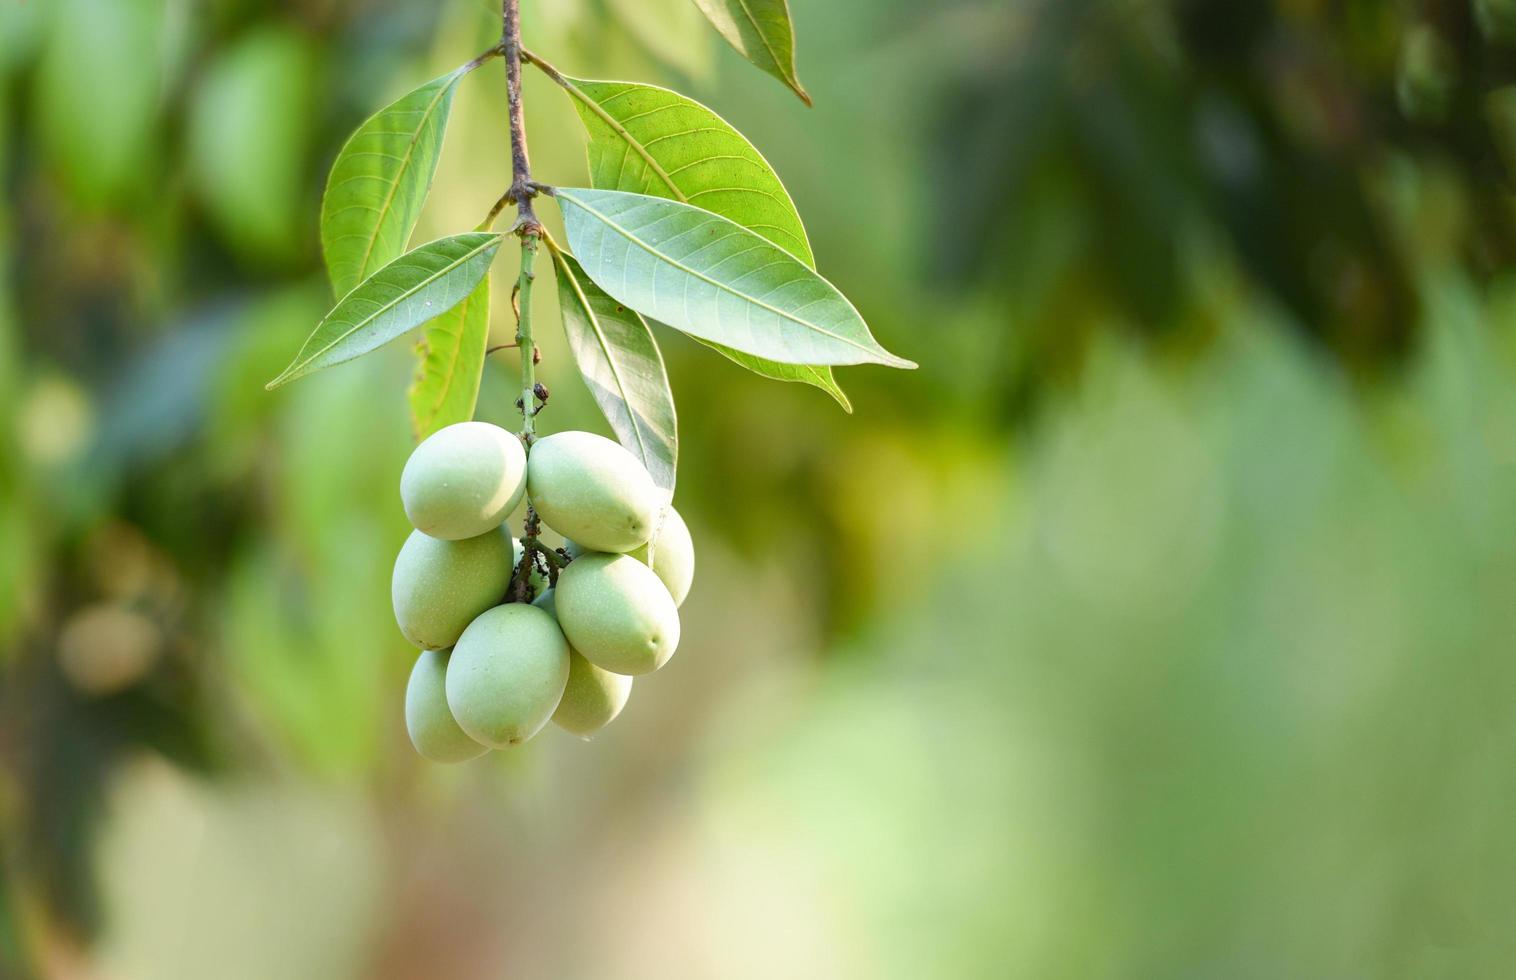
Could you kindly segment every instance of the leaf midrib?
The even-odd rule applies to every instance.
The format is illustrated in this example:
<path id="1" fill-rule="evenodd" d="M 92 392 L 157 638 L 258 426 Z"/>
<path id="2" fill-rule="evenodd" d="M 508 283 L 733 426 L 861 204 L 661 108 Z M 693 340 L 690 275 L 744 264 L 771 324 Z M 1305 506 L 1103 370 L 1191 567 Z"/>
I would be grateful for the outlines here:
<path id="1" fill-rule="evenodd" d="M 737 290 L 673 259 L 644 242 L 612 219 L 575 196 L 560 189 L 557 195 L 593 215 L 626 239 L 653 256 L 684 272 L 744 301 L 769 311 L 779 317 L 855 348 L 877 358 L 876 350 L 866 345 L 828 330 L 817 324 L 805 320 Z M 720 221 L 724 221 L 759 240 L 764 245 L 774 249 L 812 274 L 816 275 L 791 255 L 769 241 L 728 219 L 686 204 L 686 206 L 702 212 Z M 818 281 L 825 282 L 817 276 Z"/>
<path id="2" fill-rule="evenodd" d="M 460 328 L 457 343 L 453 345 L 452 356 L 447 359 L 448 368 L 443 377 L 440 394 L 432 402 L 428 417 L 428 425 L 433 421 L 445 402 L 458 374 L 457 367 L 462 355 L 463 335 L 470 305 L 476 296 L 472 290 L 452 311 L 445 311 L 443 315 L 449 312 L 457 312 L 460 324 Z"/>
<path id="3" fill-rule="evenodd" d="M 641 454 L 645 461 L 648 457 L 648 450 L 642 434 L 642 426 L 638 424 L 637 413 L 633 410 L 626 386 L 614 358 L 610 355 L 610 346 L 603 333 L 598 318 L 582 290 L 577 277 L 561 255 L 554 251 L 553 258 L 564 273 L 580 307 L 584 312 L 594 331 L 614 378 L 623 403 L 627 408 L 628 414 L 631 418 Z"/>
<path id="4" fill-rule="evenodd" d="M 455 75 L 447 79 L 423 111 L 420 122 L 412 132 L 403 157 L 387 192 L 382 206 L 378 209 L 379 217 L 368 236 L 363 256 L 359 266 L 358 282 L 351 288 L 355 288 L 365 280 L 365 272 L 381 227 L 388 218 L 398 186 L 404 174 L 408 169 L 421 133 L 426 126 L 438 104 L 451 90 L 460 76 Z"/>
<path id="5" fill-rule="evenodd" d="M 792 74 L 792 68 L 781 61 L 749 6 L 748 0 L 736 0 L 765 48 L 778 69 L 784 72 L 788 75 Z"/>
<path id="6" fill-rule="evenodd" d="M 619 136 L 625 143 L 636 151 L 649 167 L 670 190 L 681 203 L 688 203 L 688 199 L 666 171 L 639 140 L 632 136 L 625 126 L 579 87 L 573 80 L 564 75 L 564 86 L 569 93 L 589 108 Z"/>
<path id="7" fill-rule="evenodd" d="M 495 235 L 479 245 L 382 305 L 367 317 L 352 324 L 349 329 L 335 337 L 331 342 L 289 368 L 271 383 L 271 387 L 276 386 L 291 377 L 298 369 L 308 365 L 346 339 L 384 314 L 392 310 L 401 302 L 455 269 L 489 247 L 498 244 L 501 236 Z"/>

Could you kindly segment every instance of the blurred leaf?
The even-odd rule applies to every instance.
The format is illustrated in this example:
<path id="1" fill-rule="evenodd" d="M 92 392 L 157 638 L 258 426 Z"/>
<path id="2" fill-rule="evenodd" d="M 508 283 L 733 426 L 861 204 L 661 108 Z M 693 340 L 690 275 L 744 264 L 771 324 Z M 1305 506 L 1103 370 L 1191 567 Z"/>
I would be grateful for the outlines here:
<path id="1" fill-rule="evenodd" d="M 1402 113 L 1414 122 L 1430 124 L 1440 122 L 1450 109 L 1457 83 L 1458 63 L 1456 50 L 1430 25 L 1417 25 L 1405 34 L 1400 54 L 1396 84 L 1396 94 Z"/>
<path id="2" fill-rule="evenodd" d="M 490 280 L 487 274 L 469 295 L 451 309 L 431 321 L 423 332 L 415 380 L 408 392 L 414 435 L 418 441 L 446 426 L 473 419 L 478 394 L 488 338 L 490 303 Z"/>
<path id="3" fill-rule="evenodd" d="M 656 59 L 690 78 L 704 80 L 710 75 L 713 65 L 712 51 L 706 25 L 700 12 L 684 0 L 608 0 L 607 9 L 616 22 L 614 28 L 623 30 Z"/>
<path id="4" fill-rule="evenodd" d="M 677 419 L 662 355 L 645 320 L 607 295 L 589 278 L 574 257 L 553 249 L 562 318 L 569 345 L 588 389 L 622 444 L 641 459 L 658 486 L 673 495 L 677 462 Z"/>
<path id="5" fill-rule="evenodd" d="M 1474 10 L 1480 31 L 1491 43 L 1508 44 L 1516 39 L 1516 3 L 1511 0 L 1474 0 Z"/>
<path id="6" fill-rule="evenodd" d="M 222 235 L 240 251 L 265 260 L 286 260 L 297 255 L 302 223 L 305 160 L 309 141 L 310 106 L 315 92 L 316 55 L 308 39 L 287 27 L 262 29 L 243 38 L 217 56 L 193 90 L 187 126 L 189 164 L 199 197 L 205 202 Z"/>
<path id="7" fill-rule="evenodd" d="M 331 169 L 322 206 L 321 235 L 323 250 L 335 294 L 340 297 L 404 251 L 425 202 L 437 164 L 454 91 L 466 70 L 461 68 L 429 82 L 369 118 L 347 141 Z"/>
<path id="8" fill-rule="evenodd" d="M 807 364 L 875 363 L 896 367 L 916 366 L 880 348 L 856 310 L 837 289 L 792 256 L 732 221 L 684 203 L 622 192 L 564 188 L 557 192 L 571 246 L 591 279 L 622 303 L 687 333 L 782 363 Z"/>
<path id="9" fill-rule="evenodd" d="M 314 331 L 289 366 L 266 387 L 272 389 L 304 375 L 367 353 L 451 309 L 467 296 L 485 276 L 502 239 L 500 234 L 473 232 L 436 240 L 410 251 L 379 270 L 343 298 Z"/>
<path id="10" fill-rule="evenodd" d="M 44 17 L 51 14 L 51 5 L 34 2 L 0 4 L 0 74 L 22 63 L 31 56 L 46 24 Z"/>
<path id="11" fill-rule="evenodd" d="M 43 147 L 77 199 L 90 208 L 119 203 L 130 192 L 145 187 L 154 170 L 150 165 L 161 104 L 165 42 L 165 0 L 118 0 L 102 3 L 91 0 L 58 0 L 35 88 Z"/>
<path id="12" fill-rule="evenodd" d="M 787 0 L 695 0 L 696 4 L 721 35 L 740 53 L 752 63 L 785 83 L 809 106 L 812 100 L 800 84 L 796 73 L 793 26 Z"/>
<path id="13" fill-rule="evenodd" d="M 563 78 L 591 140 L 588 149 L 592 187 L 643 193 L 694 204 L 728 218 L 775 243 L 812 268 L 816 266 L 804 227 L 790 196 L 773 169 L 750 142 L 714 112 L 699 103 L 664 88 L 637 83 Z M 811 384 L 824 390 L 850 412 L 851 406 L 828 367 L 781 364 L 706 341 L 701 341 L 747 369 L 770 379 Z"/>

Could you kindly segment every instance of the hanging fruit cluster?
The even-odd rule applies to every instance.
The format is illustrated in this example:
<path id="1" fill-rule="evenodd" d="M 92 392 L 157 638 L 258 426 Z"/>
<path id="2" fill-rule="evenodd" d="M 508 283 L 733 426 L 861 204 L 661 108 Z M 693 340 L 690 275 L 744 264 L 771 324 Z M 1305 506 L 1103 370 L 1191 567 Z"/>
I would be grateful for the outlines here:
<path id="1" fill-rule="evenodd" d="M 535 440 L 528 455 L 521 438 L 493 424 L 471 421 L 447 426 L 420 443 L 406 464 L 399 487 L 406 514 L 415 528 L 397 555 L 392 582 L 394 612 L 403 635 L 423 651 L 413 668 L 405 698 L 406 727 L 418 752 L 435 762 L 457 762 L 528 740 L 550 721 L 585 737 L 614 720 L 628 700 L 634 676 L 655 671 L 670 659 L 681 637 L 678 611 L 693 580 L 693 545 L 687 527 L 638 460 L 615 442 L 589 432 L 567 431 Z M 526 540 L 513 537 L 505 520 L 527 499 Z M 566 538 L 563 548 L 550 549 L 537 538 L 542 524 Z"/>

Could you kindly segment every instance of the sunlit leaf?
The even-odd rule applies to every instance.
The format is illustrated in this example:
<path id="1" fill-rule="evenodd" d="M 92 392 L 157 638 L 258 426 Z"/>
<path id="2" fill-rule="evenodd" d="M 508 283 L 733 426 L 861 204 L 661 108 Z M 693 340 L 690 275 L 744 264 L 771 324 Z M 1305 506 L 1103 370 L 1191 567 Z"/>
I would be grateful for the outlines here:
<path id="1" fill-rule="evenodd" d="M 673 399 L 661 353 L 644 318 L 604 293 L 586 274 L 574 257 L 554 251 L 561 312 L 571 351 L 590 392 L 621 443 L 642 461 L 657 484 L 672 496 L 677 466 L 677 426 Z"/>
<path id="2" fill-rule="evenodd" d="M 903 368 L 916 366 L 878 346 L 858 312 L 836 288 L 793 256 L 731 220 L 685 203 L 625 192 L 561 188 L 557 192 L 571 246 L 590 277 L 611 296 L 627 306 L 693 336 L 782 363 L 809 365 L 874 363 Z"/>
<path id="3" fill-rule="evenodd" d="M 682 95 L 657 86 L 629 82 L 584 80 L 565 77 L 566 87 L 590 136 L 588 151 L 592 186 L 598 189 L 626 191 L 675 199 L 720 214 L 773 242 L 813 268 L 814 259 L 802 221 L 791 198 L 771 166 L 747 139 L 710 109 Z"/>
<path id="4" fill-rule="evenodd" d="M 592 186 L 598 189 L 630 191 L 692 203 L 728 218 L 765 237 L 814 269 L 815 262 L 802 221 L 783 183 L 758 150 L 730 124 L 704 105 L 665 88 L 633 82 L 584 80 L 565 76 L 562 80 L 590 137 L 588 151 Z M 745 368 L 770 379 L 811 384 L 829 393 L 846 411 L 852 409 L 829 367 L 782 364 L 705 342 Z"/>
<path id="5" fill-rule="evenodd" d="M 415 436 L 419 440 L 446 426 L 473 419 L 478 396 L 488 338 L 490 291 L 490 281 L 487 274 L 469 295 L 451 309 L 431 321 L 423 330 L 416 375 L 408 394 Z"/>
<path id="6" fill-rule="evenodd" d="M 402 255 L 369 277 L 340 301 L 313 332 L 289 366 L 266 386 L 272 389 L 309 373 L 363 355 L 446 312 L 467 297 L 485 276 L 503 237 L 494 233 L 473 232 L 433 241 Z"/>
<path id="7" fill-rule="evenodd" d="M 721 35 L 751 63 L 785 83 L 809 106 L 811 99 L 799 82 L 796 72 L 794 30 L 787 0 L 695 0 L 696 4 Z"/>
<path id="8" fill-rule="evenodd" d="M 464 68 L 430 81 L 373 115 L 349 138 L 332 166 L 322 204 L 321 237 L 323 252 L 335 293 L 339 298 L 404 251 L 423 206 L 436 168 L 454 92 Z"/>

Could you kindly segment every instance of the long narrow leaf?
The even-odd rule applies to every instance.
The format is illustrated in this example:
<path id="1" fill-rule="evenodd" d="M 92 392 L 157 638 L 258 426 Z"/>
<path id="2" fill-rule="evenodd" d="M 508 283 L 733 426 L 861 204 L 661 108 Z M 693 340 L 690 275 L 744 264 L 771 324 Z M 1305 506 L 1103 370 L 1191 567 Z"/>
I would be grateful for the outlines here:
<path id="1" fill-rule="evenodd" d="M 688 204 L 623 192 L 562 188 L 557 193 L 572 249 L 591 278 L 612 297 L 638 311 L 696 337 L 777 362 L 802 365 L 875 363 L 904 368 L 916 366 L 878 346 L 858 312 L 836 288 L 787 252 L 728 219 Z"/>
<path id="2" fill-rule="evenodd" d="M 785 83 L 809 106 L 811 99 L 799 82 L 796 72 L 794 28 L 787 0 L 695 0 L 696 4 L 721 35 L 751 63 Z"/>
<path id="3" fill-rule="evenodd" d="M 590 137 L 588 154 L 592 186 L 598 189 L 627 191 L 674 199 L 722 215 L 772 241 L 814 269 L 815 262 L 801 218 L 786 188 L 762 154 L 730 124 L 704 105 L 663 87 L 631 82 L 586 80 L 564 77 L 563 82 Z"/>
<path id="4" fill-rule="evenodd" d="M 437 165 L 453 94 L 465 71 L 460 69 L 429 82 L 376 113 L 356 130 L 341 150 L 331 169 L 322 203 L 321 238 L 323 253 L 336 297 L 342 297 L 371 274 L 403 253 L 423 207 Z"/>
<path id="5" fill-rule="evenodd" d="M 474 232 L 440 239 L 421 246 L 392 261 L 344 296 L 316 328 L 289 366 L 266 386 L 271 389 L 312 372 L 365 354 L 446 312 L 470 294 L 486 274 L 503 237 L 499 234 Z"/>
<path id="6" fill-rule="evenodd" d="M 813 269 L 815 262 L 802 221 L 784 185 L 762 154 L 738 131 L 708 107 L 671 90 L 643 83 L 587 80 L 564 76 L 560 81 L 571 97 L 589 136 L 588 153 L 592 187 L 642 193 L 694 204 L 730 219 L 778 245 Z M 770 379 L 811 384 L 830 394 L 847 412 L 852 410 L 830 367 L 781 364 L 702 340 L 742 367 Z"/>
<path id="7" fill-rule="evenodd" d="M 488 339 L 490 296 L 490 277 L 486 275 L 474 290 L 453 308 L 434 319 L 423 330 L 415 379 L 408 393 L 415 437 L 418 441 L 446 426 L 472 419 L 475 411 Z"/>
<path id="8" fill-rule="evenodd" d="M 621 443 L 641 459 L 656 483 L 672 497 L 677 469 L 677 423 L 673 399 L 661 353 L 647 323 L 634 311 L 616 302 L 596 285 L 572 256 L 553 250 L 560 305 L 569 346 L 589 390 Z"/>

